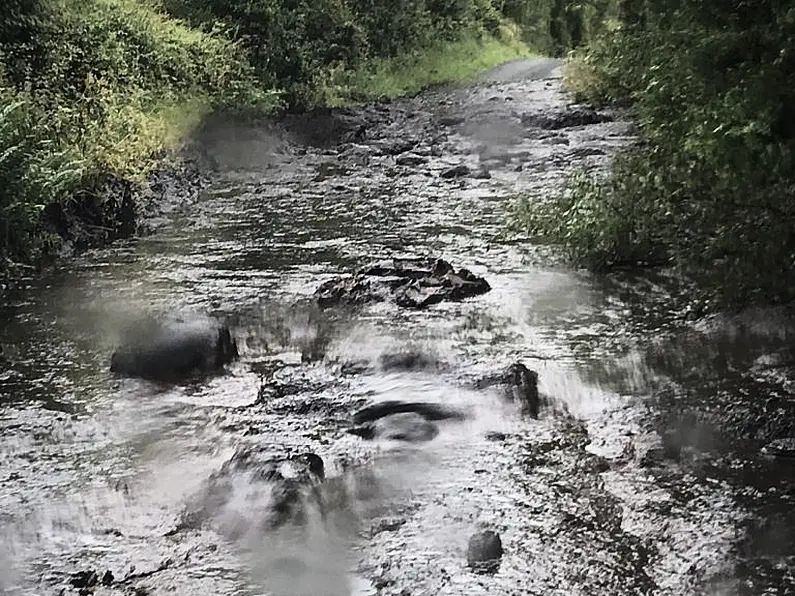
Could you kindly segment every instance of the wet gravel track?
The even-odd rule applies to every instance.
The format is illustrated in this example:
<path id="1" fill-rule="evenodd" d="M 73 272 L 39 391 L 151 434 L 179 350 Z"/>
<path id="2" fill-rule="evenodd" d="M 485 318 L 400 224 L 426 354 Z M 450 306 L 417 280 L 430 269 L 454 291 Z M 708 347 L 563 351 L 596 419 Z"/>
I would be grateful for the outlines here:
<path id="1" fill-rule="evenodd" d="M 257 127 L 217 124 L 200 139 L 215 168 L 212 184 L 197 204 L 175 211 L 154 235 L 88 253 L 40 279 L 4 311 L 3 341 L 7 362 L 0 375 L 0 592 L 12 595 L 78 593 L 74 573 L 96 569 L 98 583 L 81 591 L 102 594 L 444 595 L 479 594 L 741 595 L 793 593 L 792 470 L 786 461 L 759 458 L 760 442 L 790 433 L 788 368 L 764 368 L 756 359 L 791 342 L 789 318 L 768 312 L 696 326 L 677 323 L 676 281 L 661 275 L 596 277 L 551 265 L 543 248 L 505 238 L 506 204 L 521 193 L 553 191 L 579 165 L 602 167 L 615 149 L 631 141 L 631 127 L 614 115 L 567 106 L 556 60 L 509 63 L 466 89 L 439 89 L 394 104 L 284 119 Z M 232 320 L 243 358 L 224 375 L 204 383 L 166 386 L 113 378 L 106 368 L 120 328 L 132 315 L 151 308 L 212 313 Z M 241 476 L 234 483 L 235 498 L 198 528 L 175 532 L 182 510 L 211 474 L 244 444 L 281 454 L 312 450 L 327 462 L 326 515 L 312 514 L 304 526 L 264 532 L 258 524 L 271 504 L 260 486 Z M 493 289 L 481 297 L 415 312 L 380 303 L 357 311 L 315 311 L 308 300 L 319 283 L 379 257 L 437 255 L 487 278 Z M 345 432 L 354 409 L 369 401 L 419 398 L 464 408 L 469 419 L 443 422 L 438 437 L 426 443 L 368 442 Z M 540 390 L 566 406 L 529 420 L 494 390 L 473 388 L 473 382 L 517 360 L 540 373 Z M 481 527 L 499 531 L 506 552 L 496 575 L 477 575 L 466 568 L 467 539 Z M 385 370 L 378 357 L 409 350 L 438 365 L 412 370 Z M 760 409 L 758 393 L 777 398 Z"/>

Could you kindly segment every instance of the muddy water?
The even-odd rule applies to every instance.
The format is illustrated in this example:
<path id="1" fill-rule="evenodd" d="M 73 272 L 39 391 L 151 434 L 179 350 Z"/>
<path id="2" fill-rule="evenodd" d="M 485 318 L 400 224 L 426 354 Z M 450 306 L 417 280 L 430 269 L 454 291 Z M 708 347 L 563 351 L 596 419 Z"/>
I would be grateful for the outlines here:
<path id="1" fill-rule="evenodd" d="M 505 206 L 518 194 L 555 188 L 578 165 L 603 166 L 612 150 L 630 140 L 629 126 L 617 121 L 547 130 L 533 126 L 527 115 L 553 114 L 565 107 L 556 62 L 531 60 L 501 67 L 469 89 L 436 91 L 392 105 L 250 127 L 218 126 L 201 139 L 214 166 L 213 183 L 197 204 L 176 212 L 154 236 L 88 254 L 37 281 L 3 313 L 4 368 L 0 380 L 0 592 L 17 595 L 79 593 L 69 580 L 80 571 L 111 572 L 113 581 L 91 588 L 95 594 L 451 595 L 500 594 L 795 594 L 793 466 L 757 455 L 764 440 L 793 434 L 786 355 L 770 357 L 792 342 L 788 314 L 765 312 L 695 324 L 680 323 L 676 283 L 662 275 L 597 278 L 555 266 L 542 248 L 504 237 Z M 213 313 L 232 321 L 243 357 L 225 375 L 205 383 L 163 386 L 111 377 L 107 365 L 120 327 L 140 312 L 154 310 Z M 269 503 L 261 488 L 237 477 L 231 502 L 199 528 L 173 533 L 183 509 L 234 450 L 247 444 L 281 453 L 312 450 L 326 460 L 329 497 L 343 503 L 299 528 L 259 529 Z M 443 257 L 488 278 L 493 290 L 473 300 L 409 312 L 382 303 L 354 312 L 315 313 L 306 300 L 320 282 L 377 258 L 429 254 Z M 460 406 L 470 414 L 465 422 L 444 422 L 436 439 L 418 445 L 364 441 L 345 432 L 352 410 L 369 401 L 418 398 Z M 541 390 L 569 410 L 527 420 L 495 391 L 473 389 L 473 381 L 517 360 L 539 372 Z M 474 575 L 465 567 L 467 539 L 480 527 L 498 530 L 506 550 L 495 576 Z M 419 370 L 383 370 L 380 355 L 416 351 L 436 364 Z M 461 163 L 491 176 L 444 179 L 440 172 Z"/>

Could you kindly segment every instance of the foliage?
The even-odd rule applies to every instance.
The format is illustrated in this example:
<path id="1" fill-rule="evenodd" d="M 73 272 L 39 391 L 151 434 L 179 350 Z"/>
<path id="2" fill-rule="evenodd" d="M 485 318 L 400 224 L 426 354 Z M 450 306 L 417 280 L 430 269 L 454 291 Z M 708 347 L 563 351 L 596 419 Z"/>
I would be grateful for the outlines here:
<path id="1" fill-rule="evenodd" d="M 501 16 L 489 0 L 297 0 L 290 2 L 279 0 L 252 0 L 248 2 L 221 0 L 162 0 L 162 5 L 172 14 L 201 27 L 221 21 L 230 27 L 248 50 L 249 58 L 264 86 L 281 90 L 289 108 L 308 108 L 321 104 L 328 93 L 326 87 L 341 76 L 366 69 L 370 62 L 409 56 L 441 42 L 461 40 L 483 32 L 497 33 Z"/>
<path id="2" fill-rule="evenodd" d="M 41 251 L 51 248 L 52 239 L 42 232 L 40 215 L 50 203 L 67 202 L 79 192 L 93 191 L 107 174 L 138 180 L 155 164 L 154 156 L 178 143 L 210 108 L 232 105 L 264 105 L 270 98 L 252 85 L 250 71 L 238 46 L 224 37 L 191 30 L 146 5 L 130 0 L 90 0 L 80 3 L 55 0 L 15 0 L 4 6 L 0 27 L 0 157 L 0 258 L 31 263 Z"/>
<path id="3" fill-rule="evenodd" d="M 339 73 L 338 79 L 325 85 L 326 95 L 323 99 L 324 104 L 334 106 L 344 106 L 362 102 L 389 100 L 416 93 L 430 86 L 454 82 L 466 82 L 485 70 L 513 59 L 530 55 L 526 46 L 509 37 L 501 41 L 488 35 L 479 39 L 472 36 L 457 41 L 432 44 L 424 50 L 397 57 L 373 59 L 354 71 Z"/>
<path id="4" fill-rule="evenodd" d="M 588 29 L 604 0 L 581 4 L 557 0 L 196 0 L 4 0 L 0 9 L 0 251 L 0 273 L 8 262 L 32 262 L 57 247 L 58 238 L 44 233 L 43 218 L 50 206 L 67 207 L 88 196 L 99 202 L 102 186 L 109 177 L 141 182 L 166 150 L 176 148 L 210 111 L 223 110 L 249 114 L 285 107 L 295 109 L 392 98 L 436 83 L 469 78 L 479 70 L 526 53 L 519 28 L 506 15 L 521 19 L 521 25 L 533 30 L 539 48 L 561 49 L 583 36 L 570 32 Z"/>
<path id="5" fill-rule="evenodd" d="M 61 149 L 43 134 L 42 117 L 36 113 L 30 100 L 7 89 L 0 88 L 0 149 L 0 182 L 3 186 L 0 192 L 0 242 L 0 256 L 28 260 L 44 239 L 36 237 L 35 223 L 46 205 L 76 190 L 83 173 L 83 165 L 67 150 Z"/>
<path id="6" fill-rule="evenodd" d="M 534 49 L 543 53 L 559 56 L 591 39 L 604 29 L 605 25 L 617 15 L 617 0 L 592 0 L 580 2 L 573 2 L 569 0 L 541 0 L 537 1 L 519 0 L 502 0 L 497 3 L 501 14 L 522 27 L 524 40 Z"/>
<path id="7" fill-rule="evenodd" d="M 630 106 L 641 130 L 641 141 L 616 160 L 608 176 L 584 175 L 551 203 L 522 213 L 523 220 L 542 236 L 562 244 L 574 262 L 597 267 L 640 261 L 658 262 L 663 254 L 685 273 L 701 283 L 703 300 L 717 306 L 743 305 L 752 302 L 791 302 L 794 298 L 795 235 L 791 233 L 795 219 L 795 89 L 789 82 L 795 78 L 795 2 L 724 3 L 713 0 L 703 3 L 622 1 L 622 24 L 574 56 L 566 78 L 577 99 Z"/>

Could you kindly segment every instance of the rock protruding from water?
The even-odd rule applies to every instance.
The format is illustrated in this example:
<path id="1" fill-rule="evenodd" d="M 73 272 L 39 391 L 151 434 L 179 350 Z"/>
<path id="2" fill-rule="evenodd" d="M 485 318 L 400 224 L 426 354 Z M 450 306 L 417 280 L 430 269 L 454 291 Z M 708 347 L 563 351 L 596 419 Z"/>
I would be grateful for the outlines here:
<path id="1" fill-rule="evenodd" d="M 390 301 L 401 307 L 418 309 L 445 301 L 459 301 L 486 293 L 492 289 L 485 279 L 477 276 L 467 269 L 461 268 L 456 271 L 451 264 L 444 260 L 402 260 L 396 259 L 368 267 L 350 276 L 337 277 L 324 283 L 316 290 L 314 297 L 321 308 L 342 305 L 359 305 L 375 302 Z"/>
<path id="2" fill-rule="evenodd" d="M 538 387 L 538 374 L 519 361 L 507 367 L 501 372 L 478 381 L 476 386 L 481 389 L 491 386 L 500 386 L 507 398 L 521 405 L 523 411 L 534 418 L 538 418 L 543 400 L 539 394 Z"/>
<path id="3" fill-rule="evenodd" d="M 432 369 L 437 369 L 443 366 L 441 362 L 436 358 L 428 354 L 415 350 L 407 350 L 405 351 L 393 352 L 381 354 L 378 359 L 379 368 L 384 371 L 412 371 Z"/>
<path id="4" fill-rule="evenodd" d="M 350 428 L 348 432 L 367 440 L 379 439 L 384 440 L 395 440 L 409 442 L 422 442 L 431 440 L 438 435 L 439 430 L 435 422 L 446 420 L 462 420 L 466 416 L 459 410 L 434 403 L 418 402 L 386 401 L 363 408 L 355 413 L 353 417 L 354 426 Z"/>
<path id="5" fill-rule="evenodd" d="M 89 596 L 94 593 L 95 588 L 99 586 L 111 586 L 114 582 L 114 574 L 110 571 L 105 571 L 101 578 L 97 571 L 93 570 L 87 570 L 74 573 L 70 576 L 69 582 L 71 586 L 77 589 L 80 596 Z"/>
<path id="6" fill-rule="evenodd" d="M 188 505 L 177 528 L 172 533 L 195 528 L 214 521 L 219 522 L 223 533 L 234 539 L 256 527 L 271 530 L 289 523 L 303 524 L 311 507 L 324 514 L 323 499 L 319 489 L 325 480 L 325 464 L 319 456 L 310 452 L 290 456 L 276 455 L 264 449 L 247 448 L 238 450 L 218 471 L 210 477 L 201 491 Z M 241 490 L 246 491 L 246 495 L 258 495 L 262 497 L 258 503 L 266 508 L 252 506 L 252 511 L 240 511 L 237 519 L 232 516 L 228 505 L 233 502 Z M 256 519 L 251 518 L 256 508 Z"/>
<path id="7" fill-rule="evenodd" d="M 521 404 L 524 411 L 534 418 L 538 417 L 541 404 L 538 388 L 538 376 L 537 372 L 530 370 L 522 362 L 517 362 L 508 367 L 504 374 L 505 383 L 515 401 Z"/>
<path id="8" fill-rule="evenodd" d="M 382 372 L 409 372 L 434 370 L 439 371 L 446 369 L 448 365 L 436 356 L 413 349 L 389 352 L 380 355 L 375 363 L 368 359 L 354 359 L 340 362 L 340 371 L 346 375 L 362 374 L 374 370 L 378 370 Z"/>
<path id="9" fill-rule="evenodd" d="M 529 114 L 523 114 L 521 118 L 523 124 L 528 127 L 538 128 L 545 130 L 555 130 L 597 124 L 614 120 L 610 115 L 590 108 L 582 107 L 575 107 L 569 109 L 558 111 Z"/>
<path id="10" fill-rule="evenodd" d="M 163 381 L 179 381 L 193 376 L 220 372 L 224 366 L 239 358 L 237 345 L 228 326 L 210 318 L 196 317 L 197 318 L 148 319 L 127 330 L 121 344 L 114 352 L 111 359 L 110 370 L 121 375 Z"/>
<path id="11" fill-rule="evenodd" d="M 772 457 L 795 458 L 795 438 L 789 437 L 791 438 L 781 438 L 772 441 L 763 447 L 761 451 L 764 455 Z"/>
<path id="12" fill-rule="evenodd" d="M 498 570 L 504 553 L 501 538 L 495 531 L 487 530 L 475 534 L 469 539 L 467 551 L 467 562 L 469 567 L 474 571 L 478 573 L 493 573 Z"/>
<path id="13" fill-rule="evenodd" d="M 458 164 L 460 165 L 453 166 L 444 170 L 440 173 L 440 177 L 444 179 L 449 179 L 465 177 L 470 176 L 471 172 L 470 168 L 464 164 Z"/>
<path id="14" fill-rule="evenodd" d="M 359 410 L 354 414 L 353 419 L 355 424 L 371 422 L 390 415 L 406 413 L 416 413 L 428 420 L 436 421 L 447 420 L 464 420 L 466 416 L 462 411 L 445 405 L 428 402 L 420 402 L 389 400 L 367 406 Z"/>

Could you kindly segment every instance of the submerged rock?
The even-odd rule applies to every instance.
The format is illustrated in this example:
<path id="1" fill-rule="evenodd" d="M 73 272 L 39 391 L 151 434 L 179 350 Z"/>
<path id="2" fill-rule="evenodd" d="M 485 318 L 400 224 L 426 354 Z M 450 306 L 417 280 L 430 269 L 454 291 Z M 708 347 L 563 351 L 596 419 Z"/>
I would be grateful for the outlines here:
<path id="1" fill-rule="evenodd" d="M 464 177 L 468 176 L 472 173 L 469 167 L 463 164 L 460 164 L 444 170 L 440 173 L 440 177 L 444 179 L 450 179 Z"/>
<path id="2" fill-rule="evenodd" d="M 115 578 L 112 572 L 108 570 L 100 577 L 99 573 L 94 570 L 87 570 L 71 574 L 69 581 L 70 585 L 78 590 L 79 596 L 88 596 L 94 593 L 95 588 L 99 586 L 111 586 L 114 582 Z"/>
<path id="3" fill-rule="evenodd" d="M 438 359 L 418 351 L 409 350 L 399 352 L 389 353 L 385 353 L 379 356 L 378 361 L 380 368 L 385 371 L 391 371 L 395 370 L 402 371 L 422 370 L 432 368 L 440 368 L 441 364 Z"/>
<path id="4" fill-rule="evenodd" d="M 354 426 L 350 428 L 348 432 L 368 440 L 378 439 L 395 440 L 410 442 L 422 442 L 431 440 L 437 436 L 439 431 L 436 421 L 451 419 L 460 420 L 464 418 L 464 414 L 458 410 L 435 404 L 423 402 L 411 402 L 387 401 L 363 408 L 354 414 Z"/>
<path id="5" fill-rule="evenodd" d="M 391 400 L 380 402 L 363 408 L 354 413 L 353 420 L 356 425 L 377 420 L 384 417 L 396 414 L 411 413 L 418 414 L 427 420 L 438 421 L 451 419 L 456 420 L 466 419 L 464 413 L 460 410 L 439 404 L 427 402 L 418 402 Z"/>
<path id="6" fill-rule="evenodd" d="M 289 523 L 301 524 L 305 521 L 308 507 L 314 507 L 324 514 L 323 497 L 319 490 L 325 479 L 325 466 L 321 457 L 310 452 L 290 456 L 276 455 L 263 449 L 239 449 L 218 471 L 210 477 L 199 494 L 194 497 L 186 508 L 178 527 L 169 534 L 175 534 L 183 530 L 198 528 L 222 515 L 229 517 L 228 505 L 236 498 L 235 492 L 245 487 L 246 493 L 261 497 L 267 507 L 264 511 L 260 510 L 258 519 L 250 519 L 252 511 L 240 512 L 246 514 L 239 520 L 227 520 L 223 532 L 234 538 L 258 526 L 267 530 L 277 528 Z"/>
<path id="7" fill-rule="evenodd" d="M 375 369 L 385 372 L 397 371 L 402 372 L 433 370 L 440 370 L 445 369 L 447 365 L 437 357 L 414 350 L 410 349 L 403 351 L 382 353 L 374 364 L 370 359 L 358 359 L 339 362 L 341 372 L 346 375 L 366 373 Z"/>
<path id="8" fill-rule="evenodd" d="M 761 451 L 765 455 L 775 457 L 795 458 L 795 438 L 789 437 L 791 438 L 781 438 L 772 441 L 763 447 Z"/>
<path id="9" fill-rule="evenodd" d="M 468 566 L 476 572 L 481 573 L 495 573 L 498 569 L 504 552 L 500 536 L 494 531 L 488 530 L 474 534 L 470 539 L 468 543 L 467 554 L 467 560 Z"/>
<path id="10" fill-rule="evenodd" d="M 425 260 L 395 260 L 377 264 L 364 269 L 351 276 L 339 277 L 325 282 L 315 291 L 314 298 L 321 308 L 340 305 L 359 305 L 373 302 L 390 301 L 404 308 L 422 308 L 445 301 L 458 301 L 483 294 L 491 290 L 487 281 L 464 268 L 457 271 L 447 262 L 441 259 L 433 261 Z"/>
<path id="11" fill-rule="evenodd" d="M 467 120 L 462 116 L 442 116 L 438 121 L 441 126 L 449 127 L 456 126 L 465 122 Z"/>
<path id="12" fill-rule="evenodd" d="M 112 372 L 128 376 L 157 380 L 181 380 L 197 374 L 206 374 L 218 372 L 225 366 L 239 357 L 236 341 L 232 337 L 229 327 L 213 319 L 197 317 L 192 319 L 146 320 L 128 331 L 122 343 L 112 354 L 110 368 Z"/>
<path id="13" fill-rule="evenodd" d="M 377 439 L 411 442 L 424 442 L 434 439 L 438 434 L 439 430 L 437 425 L 416 413 L 403 413 L 386 416 L 376 421 L 353 427 L 348 432 L 368 440 Z"/>
<path id="14" fill-rule="evenodd" d="M 395 163 L 401 166 L 417 166 L 422 165 L 428 162 L 427 158 L 423 156 L 412 153 L 407 153 L 400 155 L 396 158 Z"/>

